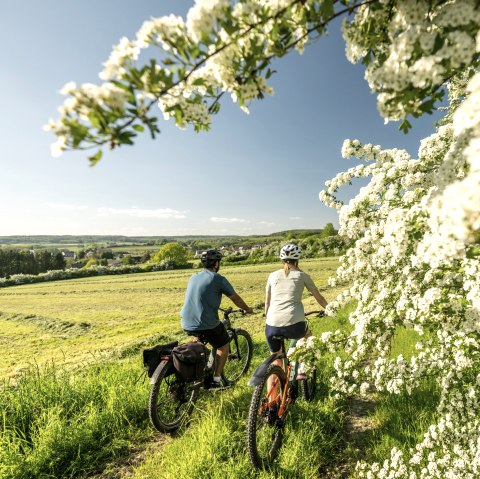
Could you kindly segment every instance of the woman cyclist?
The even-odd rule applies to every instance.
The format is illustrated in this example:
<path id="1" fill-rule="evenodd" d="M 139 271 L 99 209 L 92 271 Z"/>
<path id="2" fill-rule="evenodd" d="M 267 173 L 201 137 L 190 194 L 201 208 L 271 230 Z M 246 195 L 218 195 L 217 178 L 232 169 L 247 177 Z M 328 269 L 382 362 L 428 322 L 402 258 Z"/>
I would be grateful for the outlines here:
<path id="1" fill-rule="evenodd" d="M 299 269 L 298 264 L 301 254 L 300 246 L 293 244 L 287 244 L 280 250 L 280 257 L 284 267 L 270 274 L 267 282 L 265 306 L 266 322 L 266 338 L 271 353 L 275 353 L 281 350 L 281 341 L 272 337 L 280 335 L 290 339 L 299 339 L 308 335 L 308 326 L 305 319 L 302 298 L 304 287 L 310 291 L 320 306 L 327 307 L 327 302 L 321 294 L 308 274 Z M 297 380 L 307 379 L 300 367 Z M 276 361 L 281 367 L 281 359 Z"/>

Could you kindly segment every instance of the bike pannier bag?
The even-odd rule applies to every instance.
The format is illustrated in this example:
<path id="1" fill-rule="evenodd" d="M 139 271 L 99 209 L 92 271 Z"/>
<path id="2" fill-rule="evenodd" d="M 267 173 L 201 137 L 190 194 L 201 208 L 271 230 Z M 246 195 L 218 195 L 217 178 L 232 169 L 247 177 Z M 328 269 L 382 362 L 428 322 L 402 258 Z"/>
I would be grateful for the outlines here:
<path id="1" fill-rule="evenodd" d="M 188 382 L 197 381 L 203 379 L 209 351 L 202 342 L 190 342 L 176 347 L 172 349 L 172 354 L 173 362 L 177 375 L 185 381 Z"/>
<path id="2" fill-rule="evenodd" d="M 154 347 L 149 349 L 143 350 L 143 360 L 144 366 L 147 371 L 148 377 L 151 377 L 158 366 L 159 365 L 163 355 L 169 355 L 174 347 L 178 345 L 178 340 L 170 343 L 162 345 L 158 345 Z"/>

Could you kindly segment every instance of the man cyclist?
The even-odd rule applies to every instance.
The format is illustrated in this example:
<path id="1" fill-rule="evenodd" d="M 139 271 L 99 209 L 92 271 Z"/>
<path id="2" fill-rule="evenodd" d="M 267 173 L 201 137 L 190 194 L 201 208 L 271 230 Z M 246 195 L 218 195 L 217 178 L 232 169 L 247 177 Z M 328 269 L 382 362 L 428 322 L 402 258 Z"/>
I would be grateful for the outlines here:
<path id="1" fill-rule="evenodd" d="M 236 292 L 227 279 L 218 273 L 222 256 L 221 252 L 215 249 L 210 249 L 202 253 L 201 259 L 204 270 L 191 276 L 188 283 L 183 307 L 180 313 L 182 327 L 187 334 L 197 337 L 201 334 L 216 350 L 216 355 L 214 375 L 209 388 L 223 389 L 232 385 L 231 383 L 225 384 L 221 377 L 229 352 L 229 337 L 225 327 L 219 318 L 218 311 L 224 293 L 236 306 L 250 315 L 253 311 Z"/>

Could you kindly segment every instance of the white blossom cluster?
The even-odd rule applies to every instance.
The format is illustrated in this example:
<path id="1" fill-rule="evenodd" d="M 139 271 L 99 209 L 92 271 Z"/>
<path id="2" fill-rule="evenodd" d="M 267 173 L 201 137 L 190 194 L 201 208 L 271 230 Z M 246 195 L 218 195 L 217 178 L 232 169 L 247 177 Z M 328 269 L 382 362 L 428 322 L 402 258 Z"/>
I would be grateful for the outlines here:
<path id="1" fill-rule="evenodd" d="M 346 54 L 350 61 L 355 62 L 365 57 L 373 46 L 381 51 L 381 55 L 375 56 L 366 69 L 365 77 L 373 91 L 379 92 L 378 107 L 383 117 L 388 120 L 398 120 L 404 118 L 409 113 L 421 112 L 422 97 L 408 94 L 413 88 L 422 89 L 427 93 L 436 89 L 451 77 L 452 70 L 468 66 L 476 55 L 475 36 L 480 24 L 480 12 L 475 0 L 457 0 L 435 4 L 425 0 L 402 0 L 395 3 L 392 8 L 376 2 L 364 6 L 352 21 L 344 20 L 343 31 L 347 43 Z M 378 41 L 378 37 L 366 34 L 367 30 L 383 32 L 384 37 L 380 46 L 372 43 Z"/>
<path id="2" fill-rule="evenodd" d="M 111 82 L 104 83 L 99 86 L 94 84 L 88 83 L 83 84 L 78 88 L 74 82 L 69 82 L 62 88 L 61 93 L 70 96 L 59 109 L 60 113 L 65 117 L 70 117 L 74 110 L 78 116 L 77 127 L 82 128 L 81 120 L 88 121 L 88 117 L 92 108 L 99 104 L 106 111 L 124 112 L 127 98 L 125 90 L 121 89 Z M 51 131 L 55 133 L 57 137 L 57 141 L 51 145 L 51 153 L 53 157 L 59 157 L 67 147 L 69 133 L 69 129 L 62 120 L 58 121 L 51 120 L 43 127 L 47 131 Z"/>
<path id="3" fill-rule="evenodd" d="M 480 182 L 477 177 L 468 187 L 466 181 L 475 178 L 476 170 L 470 166 L 477 160 L 469 151 L 478 138 L 473 126 L 466 131 L 457 127 L 457 122 L 466 108 L 472 113 L 480 104 L 470 101 L 475 90 L 469 83 L 467 98 L 452 116 L 452 120 L 439 128 L 437 133 L 421 142 L 418 159 L 413 159 L 403 150 L 382 150 L 371 145 L 363 145 L 357 140 L 345 142 L 341 152 L 346 157 L 354 156 L 369 161 L 367 166 L 360 164 L 326 183 L 326 190 L 319 195 L 326 203 L 340 209 L 340 233 L 356 239 L 355 246 L 342 257 L 335 281 L 350 283 L 351 287 L 328 306 L 329 313 L 353 300 L 358 307 L 349 317 L 354 329 L 346 342 L 347 360 L 337 359 L 334 365 L 337 374 L 332 380 L 335 388 L 347 394 L 365 393 L 372 384 L 378 390 L 397 394 L 418 387 L 425 376 L 436 377 L 441 390 L 441 399 L 437 411 L 441 425 L 454 414 L 456 427 L 462 434 L 441 427 L 431 434 L 406 459 L 400 451 L 392 451 L 392 458 L 381 465 L 359 465 L 359 477 L 372 478 L 400 477 L 409 478 L 460 477 L 454 474 L 467 470 L 476 478 L 480 461 L 480 449 L 471 447 L 471 441 L 480 443 L 479 425 L 480 409 L 476 400 L 472 401 L 472 390 L 469 379 L 473 371 L 480 372 L 480 263 L 477 256 L 469 254 L 475 239 L 475 231 L 479 229 L 480 201 L 465 201 L 478 193 Z M 408 360 L 400 356 L 390 359 L 391 343 L 399 327 L 415 330 L 419 335 L 418 352 Z M 335 192 L 353 178 L 371 176 L 370 182 L 347 206 L 336 200 Z M 470 395 L 460 394 L 467 387 Z M 456 196 L 448 193 L 453 188 Z M 314 353 L 304 356 L 314 358 Z"/>
<path id="4" fill-rule="evenodd" d="M 422 442 L 410 451 L 392 450 L 390 459 L 381 464 L 359 463 L 356 473 L 362 478 L 398 478 L 411 479 L 480 477 L 480 402 L 478 396 L 480 364 L 480 268 L 478 242 L 480 223 L 480 76 L 475 71 L 469 75 L 461 74 L 449 81 L 452 94 L 451 111 L 437 132 L 421 142 L 417 160 L 400 150 L 387 150 L 347 140 L 342 147 L 342 156 L 368 160 L 368 165 L 361 164 L 327 182 L 319 198 L 340 212 L 341 233 L 356 240 L 355 246 L 343 257 L 334 282 L 348 282 L 352 286 L 328 306 L 330 312 L 354 299 L 358 307 L 349 317 L 354 329 L 346 344 L 347 360 L 337 358 L 334 366 L 337 374 L 332 380 L 335 387 L 346 394 L 365 393 L 371 384 L 378 390 L 396 394 L 416 388 L 426 376 L 435 377 L 440 389 L 440 400 L 437 410 L 437 423 L 430 426 Z M 390 358 L 391 343 L 399 328 L 414 329 L 419 335 L 417 353 L 407 360 L 402 356 Z M 452 17 L 440 12 L 432 16 L 452 28 L 477 22 L 477 13 L 467 9 L 472 14 L 467 20 L 459 8 L 459 2 L 450 2 Z M 354 178 L 369 176 L 371 180 L 348 205 L 336 200 L 335 192 Z M 421 2 L 415 2 L 416 7 L 404 12 L 403 25 L 409 31 L 422 21 Z M 398 34 L 399 50 L 418 47 L 415 39 L 407 42 Z M 427 82 L 435 82 L 436 70 L 426 69 Z M 465 40 L 466 50 L 471 56 L 471 44 Z M 453 47 L 448 55 L 459 55 Z M 390 86 L 388 76 L 381 80 Z M 448 39 L 443 44 L 446 49 L 450 45 Z M 437 28 L 430 18 L 430 28 Z M 465 55 L 460 62 L 469 63 Z M 478 50 L 478 40 L 473 51 Z"/>
<path id="5" fill-rule="evenodd" d="M 303 51 L 309 39 L 309 24 L 305 20 L 305 11 L 318 12 L 318 1 L 301 2 L 297 0 L 244 0 L 233 3 L 227 0 L 196 0 L 183 21 L 181 17 L 173 15 L 150 19 L 143 24 L 133 40 L 124 37 L 114 47 L 99 77 L 107 82 L 134 83 L 136 103 L 130 98 L 129 110 L 138 109 L 138 117 L 142 122 L 151 105 L 157 103 L 165 119 L 173 118 L 178 127 L 184 128 L 191 123 L 197 130 L 208 129 L 211 123 L 212 107 L 223 93 L 228 93 L 244 112 L 249 112 L 248 104 L 253 100 L 274 93 L 262 71 L 265 59 L 279 55 L 282 48 Z M 76 149 L 81 142 L 96 145 L 106 143 L 116 147 L 117 142 L 109 137 L 115 129 L 101 130 L 92 117 L 83 115 L 83 110 L 97 111 L 102 118 L 103 103 L 92 98 L 85 104 L 72 100 L 82 95 L 74 89 L 61 91 L 68 97 L 60 109 L 60 120 L 49 122 L 48 128 L 57 135 L 58 140 L 52 150 L 57 156 L 67 149 Z M 151 71 L 143 69 L 139 62 L 141 51 L 151 47 L 160 48 L 164 55 L 162 61 L 164 66 L 155 65 Z M 128 115 L 119 113 L 117 127 L 123 123 L 130 125 L 131 121 L 121 122 Z M 78 125 L 89 130 L 78 141 Z M 291 32 L 282 39 L 278 29 L 281 22 L 283 31 Z M 136 71 L 140 72 L 141 82 L 136 81 Z M 112 124 L 116 124 L 117 118 L 109 119 Z M 250 64 L 253 56 L 259 57 Z M 101 136 L 100 141 L 96 140 L 95 135 Z M 230 26 L 224 27 L 226 21 Z"/>

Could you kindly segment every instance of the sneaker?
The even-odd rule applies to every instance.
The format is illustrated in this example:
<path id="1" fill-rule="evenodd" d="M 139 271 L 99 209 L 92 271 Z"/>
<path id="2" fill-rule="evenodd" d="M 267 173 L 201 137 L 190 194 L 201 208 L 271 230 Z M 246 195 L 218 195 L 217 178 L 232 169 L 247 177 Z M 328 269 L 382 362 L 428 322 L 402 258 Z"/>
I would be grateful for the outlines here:
<path id="1" fill-rule="evenodd" d="M 230 388 L 235 384 L 234 382 L 222 379 L 219 381 L 215 381 L 212 379 L 209 385 L 208 389 L 220 390 L 224 390 Z"/>
<path id="2" fill-rule="evenodd" d="M 296 377 L 296 380 L 301 381 L 307 380 L 307 377 L 305 373 L 301 373 L 299 372 Z"/>

